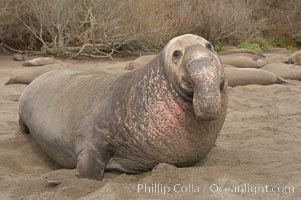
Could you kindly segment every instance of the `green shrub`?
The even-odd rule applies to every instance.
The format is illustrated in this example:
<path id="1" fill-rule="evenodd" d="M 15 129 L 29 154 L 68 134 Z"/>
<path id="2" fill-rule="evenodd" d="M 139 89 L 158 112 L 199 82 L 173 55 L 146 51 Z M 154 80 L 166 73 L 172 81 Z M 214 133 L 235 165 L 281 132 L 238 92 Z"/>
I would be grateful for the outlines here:
<path id="1" fill-rule="evenodd" d="M 58 46 L 54 46 L 51 44 L 49 44 L 45 43 L 41 48 L 40 50 L 44 53 L 47 54 L 49 54 L 57 56 L 61 56 L 65 55 L 65 52 L 63 48 Z"/>
<path id="2" fill-rule="evenodd" d="M 223 50 L 223 47 L 221 43 L 219 42 L 215 42 L 217 43 L 213 43 L 213 46 L 216 52 L 219 52 Z"/>
<path id="3" fill-rule="evenodd" d="M 268 46 L 269 47 L 281 47 L 281 45 L 279 41 L 274 37 L 269 37 L 269 39 L 268 37 L 266 41 Z"/>
<path id="4" fill-rule="evenodd" d="M 258 51 L 262 51 L 262 50 L 259 44 L 258 43 L 246 42 L 242 42 L 236 47 L 241 48 L 249 49 L 251 50 L 256 51 L 260 52 Z"/>
<path id="5" fill-rule="evenodd" d="M 251 40 L 249 40 L 253 43 L 255 43 L 259 45 L 260 49 L 264 50 L 269 48 L 282 47 L 286 46 L 282 44 L 280 39 L 275 37 L 264 37 L 266 38 L 261 37 L 257 37 L 255 38 Z"/>

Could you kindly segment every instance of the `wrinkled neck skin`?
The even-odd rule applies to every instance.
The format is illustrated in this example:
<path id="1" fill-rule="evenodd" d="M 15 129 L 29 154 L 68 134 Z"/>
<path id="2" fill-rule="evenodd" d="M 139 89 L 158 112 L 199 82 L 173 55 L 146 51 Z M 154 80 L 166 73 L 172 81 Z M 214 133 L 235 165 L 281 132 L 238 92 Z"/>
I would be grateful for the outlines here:
<path id="1" fill-rule="evenodd" d="M 174 132 L 178 130 L 167 128 L 170 126 L 175 126 L 179 121 L 181 117 L 182 121 L 185 118 L 192 120 L 194 117 L 192 103 L 187 101 L 184 101 L 174 89 L 172 83 L 170 83 L 166 76 L 167 76 L 162 65 L 164 63 L 159 63 L 160 59 L 156 59 L 151 63 L 129 74 L 129 78 L 124 77 L 123 80 L 126 82 L 121 81 L 121 86 L 129 85 L 126 90 L 127 92 L 122 100 L 123 102 L 118 103 L 120 107 L 121 116 L 126 117 L 125 121 L 131 123 L 124 125 L 137 128 L 137 131 L 152 139 L 157 135 L 161 137 L 164 136 L 174 136 Z M 179 129 L 180 126 L 176 125 Z"/>
<path id="2" fill-rule="evenodd" d="M 196 120 L 193 109 L 192 102 L 184 101 L 174 89 L 172 83 L 169 82 L 164 66 L 159 60 L 165 60 L 156 58 L 146 66 L 124 75 L 117 82 L 111 98 L 114 102 L 107 113 L 110 118 L 114 118 L 114 124 L 110 124 L 104 119 L 97 124 L 115 133 L 116 138 L 108 138 L 110 144 L 119 148 L 113 154 L 118 157 L 121 151 L 123 157 L 128 156 L 129 159 L 136 155 L 135 159 L 144 163 L 151 162 L 155 165 L 157 163 L 164 162 L 180 166 L 188 166 L 205 156 L 214 144 L 224 121 L 225 114 L 223 114 L 216 120 L 204 122 Z M 106 121 L 106 125 L 102 123 Z"/>

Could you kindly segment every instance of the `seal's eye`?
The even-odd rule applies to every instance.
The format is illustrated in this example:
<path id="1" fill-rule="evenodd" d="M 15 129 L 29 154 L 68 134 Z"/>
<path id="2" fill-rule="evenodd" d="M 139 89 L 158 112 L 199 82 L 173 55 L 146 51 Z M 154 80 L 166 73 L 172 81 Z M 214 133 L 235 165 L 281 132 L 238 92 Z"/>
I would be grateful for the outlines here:
<path id="1" fill-rule="evenodd" d="M 207 44 L 205 45 L 207 49 L 212 51 L 213 50 L 213 46 L 209 43 L 205 43 Z"/>
<path id="2" fill-rule="evenodd" d="M 182 52 L 178 50 L 176 50 L 175 52 L 174 50 L 172 57 L 173 55 L 173 59 L 177 59 L 176 60 L 180 58 L 182 56 Z"/>

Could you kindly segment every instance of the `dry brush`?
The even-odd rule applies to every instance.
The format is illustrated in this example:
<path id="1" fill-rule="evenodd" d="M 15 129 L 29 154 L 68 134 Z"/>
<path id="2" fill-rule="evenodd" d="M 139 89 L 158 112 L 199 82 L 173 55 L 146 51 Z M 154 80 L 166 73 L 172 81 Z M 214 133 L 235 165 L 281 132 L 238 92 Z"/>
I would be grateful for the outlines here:
<path id="1" fill-rule="evenodd" d="M 86 56 L 101 58 L 107 57 L 112 58 L 113 55 L 132 54 L 143 54 L 157 51 L 171 38 L 181 34 L 190 33 L 201 35 L 211 41 L 232 44 L 244 40 L 246 36 L 253 37 L 260 35 L 269 30 L 273 31 L 279 27 L 276 22 L 280 23 L 278 18 L 267 14 L 265 9 L 271 9 L 273 5 L 261 0 L 185 0 L 96 0 L 26 0 L 22 1 L 16 0 L 0 0 L 0 41 L 3 49 L 41 50 L 45 53 L 60 55 L 67 55 L 71 57 Z M 288 0 L 285 9 L 287 13 L 293 5 L 293 13 L 289 13 L 287 20 L 291 23 L 297 23 L 299 6 L 292 4 L 297 0 Z M 296 24 L 294 29 L 282 27 L 283 32 L 291 34 L 295 33 L 297 29 L 301 30 L 300 26 Z"/>

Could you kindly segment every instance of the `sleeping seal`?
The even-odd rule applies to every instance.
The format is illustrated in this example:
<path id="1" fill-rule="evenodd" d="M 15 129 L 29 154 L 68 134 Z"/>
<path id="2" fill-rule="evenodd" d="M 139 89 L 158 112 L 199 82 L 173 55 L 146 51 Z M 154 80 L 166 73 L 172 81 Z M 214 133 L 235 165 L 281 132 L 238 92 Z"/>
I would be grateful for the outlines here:
<path id="1" fill-rule="evenodd" d="M 28 67 L 35 67 L 47 65 L 50 65 L 58 62 L 59 61 L 52 57 L 37 57 L 39 58 L 35 58 L 31 60 L 29 60 L 23 63 L 23 66 Z"/>

